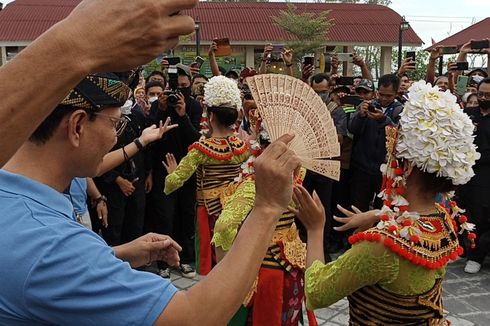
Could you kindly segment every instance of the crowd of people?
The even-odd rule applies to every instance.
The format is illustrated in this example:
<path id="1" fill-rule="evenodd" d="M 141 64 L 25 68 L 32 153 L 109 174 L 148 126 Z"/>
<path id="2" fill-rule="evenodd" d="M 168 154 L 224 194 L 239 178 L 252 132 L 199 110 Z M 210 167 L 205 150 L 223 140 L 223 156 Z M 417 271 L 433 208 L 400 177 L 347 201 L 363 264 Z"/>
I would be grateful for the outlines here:
<path id="1" fill-rule="evenodd" d="M 396 73 L 381 76 L 376 87 L 370 72 L 360 55 L 353 54 L 353 63 L 361 68 L 362 75 L 353 77 L 352 85 L 338 84 L 338 70 L 340 63 L 334 54 L 330 72 L 314 74 L 315 69 L 311 65 L 301 67 L 301 78 L 321 96 L 334 120 L 342 148 L 341 163 L 341 179 L 337 182 L 313 172 L 307 172 L 303 184 L 310 193 L 315 191 L 326 209 L 327 219 L 325 228 L 324 249 L 325 253 L 336 253 L 349 247 L 347 239 L 350 233 L 334 231 L 334 227 L 340 227 L 333 217 L 342 213 L 336 206 L 348 207 L 353 206 L 363 211 L 382 207 L 382 200 L 377 196 L 383 183 L 380 168 L 386 158 L 384 126 L 398 124 L 403 107 L 408 98 L 408 89 L 414 81 L 410 79 L 410 71 L 415 69 L 415 62 L 408 57 Z M 188 138 L 179 149 L 166 147 L 162 143 L 175 144 L 180 142 L 170 137 L 151 145 L 147 155 L 154 158 L 143 179 L 156 188 L 148 187 L 146 223 L 154 217 L 157 221 L 167 221 L 160 226 L 144 228 L 148 231 L 156 231 L 171 234 L 186 245 L 183 254 L 186 258 L 182 267 L 184 276 L 191 277 L 195 275 L 192 267 L 194 263 L 192 243 L 194 236 L 194 218 L 197 212 L 191 209 L 196 197 L 196 180 L 190 176 L 172 196 L 184 196 L 181 201 L 187 203 L 179 210 L 163 204 L 170 196 L 162 194 L 162 187 L 157 185 L 163 183 L 168 172 L 167 160 L 173 160 L 177 165 L 185 155 L 189 146 L 200 137 L 197 131 L 205 135 L 208 130 L 207 124 L 204 86 L 208 83 L 209 78 L 201 74 L 194 64 L 188 66 L 176 64 L 179 80 L 178 90 L 185 98 L 176 104 L 186 107 L 186 115 L 191 119 L 193 128 L 183 132 Z M 489 74 L 482 69 L 475 69 L 468 72 L 453 70 L 455 63 L 449 63 L 447 73 L 435 78 L 434 61 L 441 56 L 440 48 L 431 51 L 427 81 L 437 86 L 442 91 L 448 90 L 455 95 L 460 106 L 475 124 L 475 133 L 483 115 L 480 106 L 486 99 L 479 90 L 479 85 Z M 242 101 L 237 120 L 230 132 L 246 143 L 256 138 L 256 132 L 251 128 L 250 120 L 254 120 L 256 106 L 246 83 L 246 78 L 267 71 L 268 63 L 273 46 L 269 44 L 265 45 L 261 64 L 258 70 L 248 66 L 240 71 L 226 71 L 218 65 L 213 54 L 217 44 L 210 45 L 209 56 L 211 71 L 216 76 L 224 76 L 237 83 Z M 163 60 L 162 71 L 152 71 L 146 79 L 142 79 L 134 92 L 135 96 L 131 112 L 143 113 L 147 118 L 148 123 L 154 123 L 164 116 L 155 118 L 157 112 L 167 110 L 167 94 L 171 88 L 167 80 L 168 61 Z M 485 200 L 474 201 L 475 196 L 467 194 L 468 185 L 457 190 L 458 201 L 469 210 L 480 210 Z M 295 57 L 291 50 L 285 49 L 281 54 L 286 74 L 293 74 L 292 63 Z M 465 93 L 460 96 L 455 88 L 458 75 L 469 76 Z M 477 273 L 475 261 L 481 266 L 482 257 L 473 258 L 472 250 L 466 272 Z M 470 41 L 461 47 L 458 62 L 464 61 L 469 50 Z M 484 225 L 484 212 L 470 214 L 471 220 Z M 170 271 L 166 267 L 159 273 L 168 277 Z M 298 223 L 303 239 L 307 236 L 304 228 Z M 152 208 L 155 204 L 162 206 L 158 214 Z M 480 153 L 485 151 L 485 144 L 479 143 Z M 477 233 L 486 232 L 484 227 L 478 229 Z M 179 117 L 174 115 L 171 121 L 178 121 Z M 135 213 L 127 216 L 134 220 Z M 486 182 L 477 183 L 483 187 Z M 144 182 L 138 182 L 141 189 Z M 126 143 L 133 141 L 130 136 Z M 346 99 L 354 99 L 354 104 Z M 481 195 L 487 192 L 478 191 Z"/>
<path id="2" fill-rule="evenodd" d="M 196 1 L 168 0 L 160 3 L 132 4 L 120 1 L 125 12 L 106 6 L 103 0 L 85 0 L 64 20 L 54 26 L 1 70 L 3 102 L 0 107 L 0 162 L 0 198 L 2 266 L 0 277 L 6 284 L 0 296 L 0 323 L 21 325 L 35 323 L 122 324 L 214 324 L 297 325 L 302 318 L 302 302 L 309 309 L 324 307 L 348 296 L 353 324 L 424 321 L 444 325 L 440 285 L 448 262 L 466 254 L 465 272 L 478 273 L 489 249 L 490 137 L 490 81 L 487 70 L 461 71 L 451 62 L 445 75 L 435 76 L 435 60 L 442 55 L 439 48 L 432 50 L 425 82 L 410 80 L 414 62 L 407 58 L 397 72 L 381 76 L 376 84 L 363 58 L 354 53 L 351 60 L 362 72 L 347 82 L 339 74 L 340 61 L 333 55 L 329 71 L 317 73 L 315 65 L 302 65 L 299 77 L 319 95 L 333 118 L 341 148 L 339 182 L 301 168 L 300 159 L 286 146 L 295 136 L 286 135 L 271 143 L 247 83 L 249 77 L 267 73 L 272 44 L 265 45 L 261 66 L 227 71 L 218 66 L 214 53 L 218 45 L 211 44 L 208 57 L 213 77 L 202 75 L 196 62 L 188 66 L 163 60 L 161 69 L 145 76 L 138 67 L 177 43 L 178 36 L 193 31 L 192 19 L 178 13 L 195 5 Z M 179 292 L 169 280 L 172 267 L 190 279 L 198 273 L 206 277 L 186 292 Z M 281 54 L 285 73 L 293 75 L 294 52 L 285 48 Z M 28 82 L 31 96 L 12 96 L 25 75 L 34 76 Z M 461 47 L 456 62 L 463 62 L 472 50 L 470 41 Z M 55 69 L 46 62 L 57 53 L 65 69 Z M 458 76 L 469 77 L 463 94 L 457 90 Z M 157 263 L 158 274 L 145 271 L 150 263 Z M 142 44 L 127 38 L 147 34 Z M 310 324 L 316 324 L 312 310 L 306 310 Z M 329 254 L 346 250 L 333 262 Z M 103 18 L 118 14 L 119 20 L 108 22 Z M 447 199 L 450 191 L 455 191 L 455 199 Z M 482 49 L 490 59 L 490 48 Z"/>

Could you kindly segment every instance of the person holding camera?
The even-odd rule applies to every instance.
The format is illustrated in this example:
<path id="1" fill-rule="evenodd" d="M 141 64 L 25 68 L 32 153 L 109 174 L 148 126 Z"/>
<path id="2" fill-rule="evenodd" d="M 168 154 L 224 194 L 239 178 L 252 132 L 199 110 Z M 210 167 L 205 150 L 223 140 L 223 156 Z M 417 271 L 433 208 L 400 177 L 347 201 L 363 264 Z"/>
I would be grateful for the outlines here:
<path id="1" fill-rule="evenodd" d="M 398 94 L 396 98 L 399 102 L 404 103 L 406 102 L 408 95 L 408 89 L 411 84 L 410 78 L 408 74 L 411 71 L 415 70 L 416 63 L 413 59 L 413 57 L 406 57 L 403 62 L 396 75 L 400 78 L 400 86 L 398 90 Z"/>
<path id="2" fill-rule="evenodd" d="M 159 96 L 157 101 L 153 102 L 150 111 L 150 122 L 170 118 L 173 123 L 177 123 L 179 127 L 169 131 L 165 137 L 150 146 L 152 174 L 152 188 L 147 197 L 147 205 L 145 223 L 145 230 L 172 235 L 182 247 L 180 270 L 183 276 L 191 278 L 195 276 L 195 271 L 192 266 L 194 262 L 194 245 L 193 240 L 195 225 L 194 221 L 195 215 L 196 189 L 195 180 L 189 180 L 179 190 L 168 196 L 164 194 L 164 182 L 167 172 L 162 164 L 168 153 L 172 153 L 178 163 L 187 153 L 188 147 L 200 138 L 199 127 L 202 111 L 200 104 L 191 97 L 191 82 L 190 69 L 181 64 L 169 67 L 169 74 L 168 78 L 169 88 Z M 159 274 L 165 278 L 170 277 L 170 270 L 168 265 L 163 262 L 158 262 Z"/>
<path id="3" fill-rule="evenodd" d="M 379 80 L 379 86 L 376 99 L 363 101 L 358 107 L 348 123 L 348 129 L 354 135 L 351 161 L 352 171 L 352 183 L 351 192 L 352 204 L 363 211 L 368 210 L 371 202 L 374 200 L 373 207 L 381 208 L 381 201 L 375 196 L 379 191 L 381 187 L 382 177 L 380 167 L 384 162 L 386 157 L 385 138 L 385 125 L 397 125 L 400 118 L 400 114 L 403 109 L 403 105 L 395 99 L 398 92 L 400 81 L 398 77 L 394 74 L 388 74 L 383 76 Z"/>
<path id="4" fill-rule="evenodd" d="M 200 96 L 202 97 L 204 92 L 203 87 L 204 89 L 204 85 L 210 80 L 204 75 L 200 74 L 197 74 L 193 76 L 191 86 L 192 91 L 192 95 L 196 100 L 196 97 Z"/>
<path id="5" fill-rule="evenodd" d="M 467 62 L 467 55 L 470 53 L 476 53 L 487 54 L 487 62 L 489 62 L 490 56 L 490 47 L 489 45 L 490 41 L 490 37 L 479 41 L 471 40 L 462 45 L 459 49 L 459 53 L 456 62 Z M 483 77 L 487 77 L 490 73 L 490 67 L 488 64 L 487 71 L 482 71 L 483 74 L 479 74 Z M 471 76 L 471 72 L 467 75 Z M 475 44 L 480 44 L 478 46 Z"/>

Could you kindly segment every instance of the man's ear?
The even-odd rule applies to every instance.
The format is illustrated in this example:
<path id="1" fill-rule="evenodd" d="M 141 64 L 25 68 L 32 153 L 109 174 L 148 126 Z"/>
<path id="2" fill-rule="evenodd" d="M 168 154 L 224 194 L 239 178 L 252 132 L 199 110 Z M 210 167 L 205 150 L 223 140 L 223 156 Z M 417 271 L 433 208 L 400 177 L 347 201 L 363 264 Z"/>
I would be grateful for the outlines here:
<path id="1" fill-rule="evenodd" d="M 80 147 L 80 140 L 85 128 L 88 121 L 88 113 L 84 110 L 75 110 L 69 117 L 67 123 L 67 135 L 70 142 L 74 147 Z"/>

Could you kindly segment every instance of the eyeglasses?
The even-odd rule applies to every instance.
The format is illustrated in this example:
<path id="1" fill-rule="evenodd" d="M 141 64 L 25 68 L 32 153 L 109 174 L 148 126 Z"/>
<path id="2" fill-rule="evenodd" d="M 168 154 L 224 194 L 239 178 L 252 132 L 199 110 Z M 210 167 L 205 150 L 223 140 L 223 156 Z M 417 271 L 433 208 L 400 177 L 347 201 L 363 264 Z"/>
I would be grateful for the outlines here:
<path id="1" fill-rule="evenodd" d="M 111 122 L 116 133 L 116 136 L 120 136 L 124 130 L 128 122 L 127 118 L 123 116 L 123 117 L 118 118 L 108 115 L 101 113 L 94 113 L 94 115 L 100 116 L 107 119 Z"/>
<path id="2" fill-rule="evenodd" d="M 483 92 L 479 91 L 478 93 L 477 91 L 477 96 L 481 98 L 483 98 L 490 99 L 490 92 Z"/>

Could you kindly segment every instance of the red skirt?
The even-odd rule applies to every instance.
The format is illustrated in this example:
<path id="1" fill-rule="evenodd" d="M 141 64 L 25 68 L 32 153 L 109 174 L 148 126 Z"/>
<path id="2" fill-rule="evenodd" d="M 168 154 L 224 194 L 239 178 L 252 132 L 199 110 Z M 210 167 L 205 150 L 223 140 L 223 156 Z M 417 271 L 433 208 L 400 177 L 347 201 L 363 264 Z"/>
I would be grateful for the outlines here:
<path id="1" fill-rule="evenodd" d="M 297 326 L 302 320 L 302 303 L 305 299 L 304 294 L 304 278 L 303 271 L 295 269 L 288 272 L 283 269 L 277 269 L 265 267 L 260 267 L 256 291 L 247 307 L 242 307 L 237 313 L 228 325 L 231 326 L 243 326 L 247 325 L 266 326 Z M 308 324 L 314 326 L 318 325 L 313 311 L 307 311 Z"/>
<path id="2" fill-rule="evenodd" d="M 198 204 L 197 209 L 196 233 L 195 240 L 196 262 L 196 270 L 201 275 L 207 275 L 216 264 L 216 259 L 214 247 L 211 243 L 213 235 L 214 228 L 218 215 L 209 215 L 206 207 Z"/>

